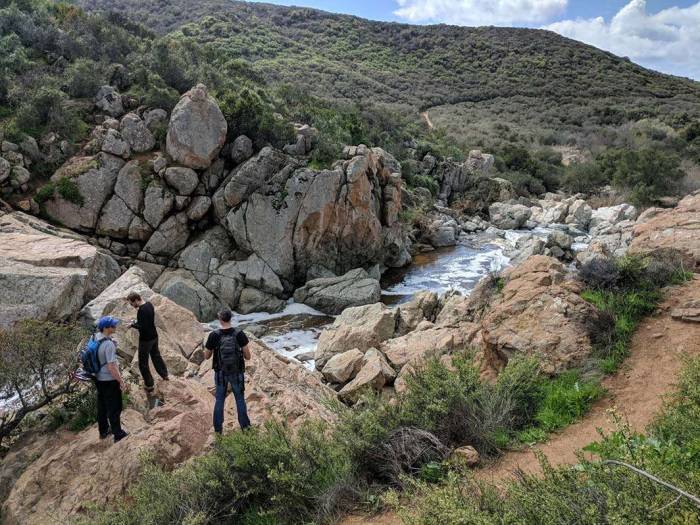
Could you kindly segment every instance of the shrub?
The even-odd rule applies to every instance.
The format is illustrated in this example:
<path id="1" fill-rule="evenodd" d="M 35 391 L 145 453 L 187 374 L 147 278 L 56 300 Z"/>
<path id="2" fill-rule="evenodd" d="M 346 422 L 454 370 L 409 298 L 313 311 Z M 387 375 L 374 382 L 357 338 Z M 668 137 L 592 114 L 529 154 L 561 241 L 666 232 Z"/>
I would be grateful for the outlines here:
<path id="1" fill-rule="evenodd" d="M 563 373 L 559 376 L 551 380 L 542 382 L 540 386 L 540 399 L 537 405 L 537 411 L 534 418 L 540 428 L 547 432 L 553 432 L 571 424 L 585 414 L 593 401 L 602 395 L 603 389 L 595 382 L 582 380 L 578 371 L 572 370 Z"/>
<path id="2" fill-rule="evenodd" d="M 90 59 L 81 58 L 73 62 L 66 73 L 68 80 L 67 90 L 69 95 L 76 98 L 94 97 L 102 84 L 99 65 Z"/>
<path id="3" fill-rule="evenodd" d="M 592 192 L 610 183 L 610 180 L 596 162 L 583 162 L 579 163 L 574 163 L 565 168 L 561 186 L 573 193 L 583 192 L 586 193 Z"/>
<path id="4" fill-rule="evenodd" d="M 408 523 L 414 525 L 502 524 L 507 523 L 552 525 L 566 523 L 592 525 L 600 523 L 660 523 L 681 524 L 697 522 L 697 508 L 686 498 L 679 498 L 665 487 L 624 468 L 597 461 L 587 461 L 581 457 L 579 465 L 553 468 L 542 458 L 542 476 L 521 474 L 517 479 L 500 486 L 476 482 L 469 472 L 453 471 L 438 485 L 416 481 L 412 483 L 404 499 L 405 508 L 398 503 L 400 516 Z M 684 367 L 677 392 L 654 423 L 649 427 L 647 436 L 633 433 L 618 421 L 618 430 L 585 449 L 607 459 L 624 461 L 642 469 L 692 494 L 700 492 L 700 397 L 697 386 L 700 382 L 700 359 L 695 358 Z"/>

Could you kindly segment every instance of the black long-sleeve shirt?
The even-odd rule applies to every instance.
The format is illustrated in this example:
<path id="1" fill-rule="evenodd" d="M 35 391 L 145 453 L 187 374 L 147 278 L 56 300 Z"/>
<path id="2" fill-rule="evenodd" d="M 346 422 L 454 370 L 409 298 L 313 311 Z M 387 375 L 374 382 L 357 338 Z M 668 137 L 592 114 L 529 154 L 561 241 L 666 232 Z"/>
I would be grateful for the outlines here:
<path id="1" fill-rule="evenodd" d="M 137 309 L 137 319 L 134 327 L 138 329 L 140 341 L 150 341 L 156 339 L 158 335 L 155 324 L 155 313 L 153 305 L 149 302 L 145 302 Z"/>

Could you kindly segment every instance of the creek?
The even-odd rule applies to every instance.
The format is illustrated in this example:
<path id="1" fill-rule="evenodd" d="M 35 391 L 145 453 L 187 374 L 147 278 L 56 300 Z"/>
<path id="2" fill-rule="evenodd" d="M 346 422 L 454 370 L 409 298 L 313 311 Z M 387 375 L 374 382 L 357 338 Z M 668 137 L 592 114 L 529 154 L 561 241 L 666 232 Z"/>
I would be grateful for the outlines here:
<path id="1" fill-rule="evenodd" d="M 501 232 L 497 235 L 477 234 L 463 235 L 457 245 L 417 255 L 409 266 L 399 269 L 389 269 L 382 277 L 382 301 L 389 306 L 396 306 L 409 300 L 417 293 L 428 290 L 441 295 L 453 289 L 467 296 L 484 276 L 500 271 L 509 265 L 510 259 L 506 254 L 522 236 L 530 234 L 545 239 L 558 225 L 551 227 Z M 333 322 L 333 318 L 306 306 L 290 301 L 285 310 L 277 314 L 257 313 L 246 315 L 236 315 L 233 322 L 245 330 L 259 337 L 274 350 L 287 357 L 297 359 L 310 369 L 314 368 L 313 355 L 320 333 Z M 579 243 L 574 249 L 585 248 L 585 243 Z"/>

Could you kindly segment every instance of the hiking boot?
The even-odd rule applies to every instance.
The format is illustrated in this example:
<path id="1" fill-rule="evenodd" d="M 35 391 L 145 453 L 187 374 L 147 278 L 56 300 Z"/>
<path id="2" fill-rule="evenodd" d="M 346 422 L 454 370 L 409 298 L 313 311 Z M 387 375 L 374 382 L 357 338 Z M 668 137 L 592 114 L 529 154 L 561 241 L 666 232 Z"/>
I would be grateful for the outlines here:
<path id="1" fill-rule="evenodd" d="M 122 431 L 122 433 L 118 435 L 115 435 L 114 439 L 114 443 L 116 443 L 129 436 L 129 433 L 125 431 Z"/>
<path id="2" fill-rule="evenodd" d="M 106 433 L 100 433 L 100 437 L 99 435 L 100 440 L 103 440 L 107 438 L 112 435 L 112 432 L 110 428 Z"/>

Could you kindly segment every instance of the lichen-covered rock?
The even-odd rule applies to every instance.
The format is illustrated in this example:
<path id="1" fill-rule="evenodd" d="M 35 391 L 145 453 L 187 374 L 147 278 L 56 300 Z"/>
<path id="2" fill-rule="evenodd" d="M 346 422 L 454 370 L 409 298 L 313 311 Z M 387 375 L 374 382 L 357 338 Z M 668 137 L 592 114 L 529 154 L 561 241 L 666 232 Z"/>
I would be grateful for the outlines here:
<path id="1" fill-rule="evenodd" d="M 179 195 L 187 196 L 192 194 L 199 183 L 199 178 L 196 172 L 190 168 L 182 167 L 170 167 L 165 170 L 165 179 L 168 184 L 175 189 Z"/>
<path id="2" fill-rule="evenodd" d="M 74 202 L 66 199 L 57 192 L 50 199 L 45 202 L 45 209 L 48 216 L 69 228 L 81 231 L 91 231 L 95 229 L 103 206 L 113 193 L 118 174 L 124 165 L 124 161 L 112 155 L 101 153 L 93 157 L 79 157 L 71 159 L 52 176 L 52 182 L 58 182 L 63 178 L 69 179 L 75 187 L 82 202 Z"/>
<path id="3" fill-rule="evenodd" d="M 147 223 L 153 228 L 157 228 L 172 209 L 174 204 L 174 194 L 159 183 L 154 181 L 150 183 L 145 193 L 143 216 Z"/>
<path id="4" fill-rule="evenodd" d="M 171 216 L 162 223 L 154 232 L 147 243 L 144 247 L 145 252 L 154 256 L 172 256 L 186 246 L 189 235 L 189 230 L 186 212 Z"/>
<path id="5" fill-rule="evenodd" d="M 241 135 L 235 139 L 231 146 L 230 156 L 234 163 L 239 164 L 249 159 L 253 154 L 253 143 L 251 139 L 244 135 Z"/>
<path id="6" fill-rule="evenodd" d="M 498 228 L 505 229 L 517 229 L 522 228 L 530 217 L 531 211 L 529 208 L 521 204 L 512 204 L 496 202 L 489 207 L 490 222 Z"/>
<path id="7" fill-rule="evenodd" d="M 208 95 L 204 85 L 199 84 L 183 95 L 171 114 L 166 140 L 167 152 L 175 161 L 185 166 L 195 169 L 204 169 L 208 167 L 217 155 L 224 144 L 226 138 L 227 126 L 226 121 L 219 107 L 214 99 Z"/>
<path id="8" fill-rule="evenodd" d="M 135 113 L 129 113 L 122 118 L 120 125 L 121 134 L 123 138 L 134 152 L 139 153 L 149 151 L 153 149 L 156 142 L 154 137 L 144 121 Z"/>
<path id="9" fill-rule="evenodd" d="M 119 117 L 124 114 L 124 109 L 121 96 L 114 87 L 107 85 L 101 87 L 96 95 L 95 99 L 96 105 L 99 109 L 113 117 Z"/>

